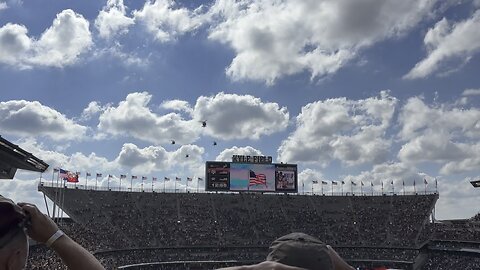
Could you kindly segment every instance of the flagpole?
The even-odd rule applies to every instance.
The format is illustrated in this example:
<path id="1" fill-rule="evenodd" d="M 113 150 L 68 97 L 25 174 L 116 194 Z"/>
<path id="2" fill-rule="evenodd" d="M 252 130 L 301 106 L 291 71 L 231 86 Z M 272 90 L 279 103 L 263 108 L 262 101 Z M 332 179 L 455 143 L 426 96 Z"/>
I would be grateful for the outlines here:
<path id="1" fill-rule="evenodd" d="M 405 184 L 404 179 L 402 183 L 403 187 L 403 195 L 405 195 Z"/>
<path id="2" fill-rule="evenodd" d="M 331 187 L 331 194 L 333 197 L 333 182 L 332 180 Z"/>
<path id="3" fill-rule="evenodd" d="M 199 191 L 199 181 L 200 181 L 197 177 L 197 188 L 196 193 L 200 192 Z"/>
<path id="4" fill-rule="evenodd" d="M 176 187 L 177 177 L 175 178 L 174 189 L 174 193 L 176 193 Z"/>
<path id="5" fill-rule="evenodd" d="M 164 178 L 164 186 L 163 191 L 165 194 L 166 182 L 166 178 Z"/>
<path id="6" fill-rule="evenodd" d="M 392 193 L 395 194 L 394 189 L 394 184 L 393 180 L 391 181 L 392 187 Z"/>
<path id="7" fill-rule="evenodd" d="M 383 180 L 382 180 L 381 184 L 382 196 L 384 193 L 384 187 Z"/>
<path id="8" fill-rule="evenodd" d="M 415 178 L 413 184 L 414 188 L 414 192 L 416 195 L 416 185 Z"/>
<path id="9" fill-rule="evenodd" d="M 188 184 L 189 180 L 187 177 L 186 185 L 186 189 L 185 193 L 188 193 Z"/>
<path id="10" fill-rule="evenodd" d="M 435 179 L 435 188 L 437 195 L 438 193 L 438 183 L 436 177 Z"/>
<path id="11" fill-rule="evenodd" d="M 86 190 L 87 189 L 88 181 L 88 177 L 89 173 L 87 173 L 86 176 L 85 189 Z"/>
<path id="12" fill-rule="evenodd" d="M 53 168 L 52 171 L 52 178 L 51 182 L 53 183 L 51 183 L 53 188 L 54 184 L 54 178 L 55 168 Z"/>
<path id="13" fill-rule="evenodd" d="M 342 192 L 342 197 L 344 194 L 344 181 L 340 182 L 342 183 L 342 188 L 341 186 Z"/>
<path id="14" fill-rule="evenodd" d="M 120 178 L 119 187 L 119 191 L 121 191 L 121 190 L 122 176 L 121 174 Z"/>
<path id="15" fill-rule="evenodd" d="M 371 186 L 370 184 L 371 188 L 371 194 L 373 197 L 373 183 L 371 180 Z"/>
<path id="16" fill-rule="evenodd" d="M 98 174 L 96 174 L 96 179 L 95 186 L 95 190 L 97 190 L 98 180 Z"/>
<path id="17" fill-rule="evenodd" d="M 109 173 L 107 180 L 107 190 L 111 189 L 109 188 L 110 176 L 111 176 Z"/>
<path id="18" fill-rule="evenodd" d="M 361 195 L 363 195 L 363 182 L 361 182 Z"/>
<path id="19" fill-rule="evenodd" d="M 154 186 L 154 179 L 152 176 L 152 192 L 153 194 Z"/>
<path id="20" fill-rule="evenodd" d="M 353 182 L 351 180 L 351 190 L 352 196 L 354 194 L 353 191 Z"/>

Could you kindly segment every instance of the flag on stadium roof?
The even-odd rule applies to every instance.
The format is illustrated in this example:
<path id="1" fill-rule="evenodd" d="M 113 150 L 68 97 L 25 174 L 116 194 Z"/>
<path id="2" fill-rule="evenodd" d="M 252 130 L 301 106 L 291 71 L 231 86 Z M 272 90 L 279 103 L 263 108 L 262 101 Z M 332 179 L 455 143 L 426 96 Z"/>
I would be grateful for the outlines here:
<path id="1" fill-rule="evenodd" d="M 351 181 L 351 183 L 353 186 L 357 186 L 357 184 L 355 182 Z"/>
<path id="2" fill-rule="evenodd" d="M 143 176 L 142 175 L 142 180 L 147 180 L 147 177 Z"/>
<path id="3" fill-rule="evenodd" d="M 79 182 L 78 177 L 79 176 L 75 173 L 69 171 L 67 172 L 67 176 L 66 180 L 65 178 L 63 179 L 70 183 L 75 183 Z"/>
<path id="4" fill-rule="evenodd" d="M 342 185 L 344 185 L 346 183 L 343 181 L 341 181 Z"/>
<path id="5" fill-rule="evenodd" d="M 67 180 L 69 171 L 65 170 L 60 168 L 59 171 L 59 178 L 63 180 Z"/>
<path id="6" fill-rule="evenodd" d="M 337 185 L 339 184 L 335 181 L 332 181 L 332 185 Z"/>
<path id="7" fill-rule="evenodd" d="M 203 181 L 203 178 L 199 177 L 198 176 L 198 181 Z"/>
<path id="8" fill-rule="evenodd" d="M 97 172 L 96 177 L 102 177 L 102 173 L 98 173 Z"/>
<path id="9" fill-rule="evenodd" d="M 126 178 L 126 175 L 122 175 L 124 174 L 120 175 L 120 179 L 122 179 Z"/>
<path id="10" fill-rule="evenodd" d="M 113 178 L 113 175 L 109 174 L 108 177 L 109 178 Z"/>
<path id="11" fill-rule="evenodd" d="M 137 176 L 133 176 L 132 174 L 131 179 L 137 179 Z"/>
<path id="12" fill-rule="evenodd" d="M 394 185 L 394 181 L 392 179 L 391 181 L 391 185 Z"/>
<path id="13" fill-rule="evenodd" d="M 364 184 L 362 180 L 361 182 L 361 186 L 364 186 Z"/>
<path id="14" fill-rule="evenodd" d="M 371 183 L 371 187 L 375 186 L 374 185 L 372 181 Z"/>
<path id="15" fill-rule="evenodd" d="M 187 177 L 187 181 L 192 181 L 193 179 L 189 177 Z"/>
<path id="16" fill-rule="evenodd" d="M 86 175 L 87 176 L 91 176 L 91 173 L 87 172 Z"/>
<path id="17" fill-rule="evenodd" d="M 152 181 L 157 181 L 157 177 L 152 177 Z"/>
<path id="18" fill-rule="evenodd" d="M 323 186 L 324 185 L 327 185 L 329 183 L 326 181 L 322 181 Z"/>
<path id="19" fill-rule="evenodd" d="M 176 176 L 176 181 L 181 181 L 181 178 L 177 177 Z"/>
<path id="20" fill-rule="evenodd" d="M 313 185 L 314 184 L 318 184 L 318 181 L 316 180 L 312 180 Z"/>
<path id="21" fill-rule="evenodd" d="M 169 181 L 170 179 L 171 178 L 165 177 L 164 176 L 164 181 Z"/>
<path id="22" fill-rule="evenodd" d="M 424 179 L 424 184 L 427 185 L 428 183 L 425 177 Z"/>
<path id="23" fill-rule="evenodd" d="M 55 168 L 54 167 L 53 172 L 59 172 L 59 168 Z"/>

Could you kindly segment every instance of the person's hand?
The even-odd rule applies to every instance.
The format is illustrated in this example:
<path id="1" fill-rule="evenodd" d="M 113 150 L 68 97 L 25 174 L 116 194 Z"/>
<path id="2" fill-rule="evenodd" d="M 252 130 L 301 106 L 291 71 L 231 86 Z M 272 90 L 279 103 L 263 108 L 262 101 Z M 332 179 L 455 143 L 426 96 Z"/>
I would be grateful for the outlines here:
<path id="1" fill-rule="evenodd" d="M 34 204 L 26 203 L 17 203 L 25 212 L 30 218 L 31 225 L 27 227 L 27 234 L 34 240 L 41 243 L 45 243 L 58 229 L 58 226 L 47 216 L 39 211 L 39 210 Z"/>
<path id="2" fill-rule="evenodd" d="M 307 270 L 303 268 L 302 268 L 285 265 L 277 262 L 271 261 L 265 261 L 258 264 L 246 266 L 242 266 L 223 268 L 217 270 Z"/>

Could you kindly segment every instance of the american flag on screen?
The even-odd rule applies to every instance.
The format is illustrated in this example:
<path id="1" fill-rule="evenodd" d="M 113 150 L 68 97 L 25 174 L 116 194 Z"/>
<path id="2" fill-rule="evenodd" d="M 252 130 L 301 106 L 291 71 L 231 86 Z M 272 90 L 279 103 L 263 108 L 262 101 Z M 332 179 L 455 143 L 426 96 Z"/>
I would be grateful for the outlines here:
<path id="1" fill-rule="evenodd" d="M 267 186 L 267 183 L 265 174 L 256 174 L 254 171 L 250 170 L 249 186 L 254 185 L 263 185 Z"/>

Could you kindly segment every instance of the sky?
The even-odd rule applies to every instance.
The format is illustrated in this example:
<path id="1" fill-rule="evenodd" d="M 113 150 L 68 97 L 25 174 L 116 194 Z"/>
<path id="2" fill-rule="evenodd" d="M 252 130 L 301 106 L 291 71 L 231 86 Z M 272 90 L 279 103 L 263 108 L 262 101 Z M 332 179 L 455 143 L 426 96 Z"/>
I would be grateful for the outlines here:
<path id="1" fill-rule="evenodd" d="M 102 174 L 98 185 L 106 186 L 109 173 L 113 176 L 110 185 L 118 186 L 120 175 L 165 178 L 182 177 L 179 187 L 186 186 L 186 177 L 194 178 L 189 188 L 196 187 L 198 177 L 204 177 L 206 161 L 221 160 L 230 161 L 233 154 L 273 156 L 273 162 L 298 164 L 298 176 L 305 189 L 320 192 L 322 186 L 312 184 L 312 180 L 345 181 L 348 190 L 352 181 L 357 184 L 356 192 L 363 181 L 366 190 L 380 191 L 383 181 L 386 193 L 392 190 L 391 180 L 396 192 L 412 192 L 414 180 L 418 191 L 424 191 L 424 178 L 428 189 L 434 191 L 436 178 L 440 195 L 436 209 L 437 219 L 468 218 L 479 212 L 479 192 L 468 183 L 480 177 L 480 1 L 392 0 L 388 1 L 310 0 L 121 1 L 50 1 L 0 0 L 0 135 L 50 164 L 44 175 L 19 170 L 13 180 L 0 181 L 0 194 L 16 200 L 36 203 L 45 211 L 42 194 L 36 190 L 39 178 L 50 182 L 53 167 L 81 172 L 80 181 L 85 181 L 86 172 Z"/>

